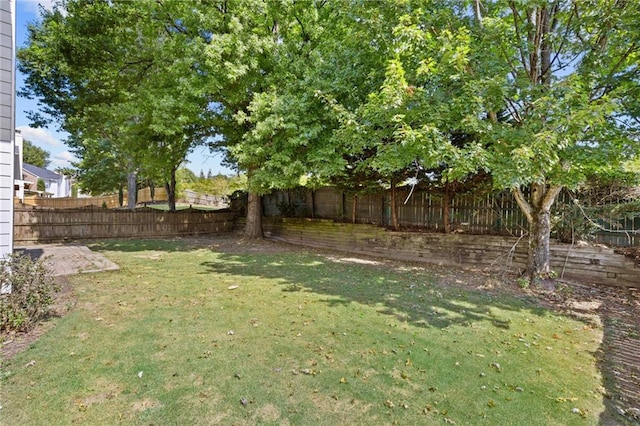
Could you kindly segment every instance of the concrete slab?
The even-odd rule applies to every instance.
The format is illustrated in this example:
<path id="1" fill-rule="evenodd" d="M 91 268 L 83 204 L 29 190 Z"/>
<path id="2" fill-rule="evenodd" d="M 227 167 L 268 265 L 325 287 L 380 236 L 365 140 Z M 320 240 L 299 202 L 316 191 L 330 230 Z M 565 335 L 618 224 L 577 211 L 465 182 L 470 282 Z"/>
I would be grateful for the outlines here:
<path id="1" fill-rule="evenodd" d="M 68 244 L 44 244 L 40 245 L 32 245 L 20 247 L 15 247 L 13 251 L 28 254 L 33 259 L 44 259 L 45 264 L 50 267 L 55 276 L 59 276 L 72 275 L 80 273 L 90 273 L 114 270 L 118 270 L 119 266 L 100 253 L 94 252 L 84 245 Z"/>

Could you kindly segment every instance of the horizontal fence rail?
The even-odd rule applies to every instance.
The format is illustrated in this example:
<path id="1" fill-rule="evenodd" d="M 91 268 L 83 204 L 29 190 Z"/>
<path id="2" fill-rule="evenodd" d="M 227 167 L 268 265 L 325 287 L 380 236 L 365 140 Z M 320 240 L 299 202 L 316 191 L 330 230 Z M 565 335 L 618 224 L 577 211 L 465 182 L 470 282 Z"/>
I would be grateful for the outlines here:
<path id="1" fill-rule="evenodd" d="M 14 243 L 54 242 L 108 238 L 157 238 L 178 236 L 223 233 L 233 231 L 236 213 L 231 211 L 210 211 L 189 209 L 173 212 L 144 208 L 135 211 L 125 210 L 115 210 L 92 207 L 81 209 L 14 209 Z"/>

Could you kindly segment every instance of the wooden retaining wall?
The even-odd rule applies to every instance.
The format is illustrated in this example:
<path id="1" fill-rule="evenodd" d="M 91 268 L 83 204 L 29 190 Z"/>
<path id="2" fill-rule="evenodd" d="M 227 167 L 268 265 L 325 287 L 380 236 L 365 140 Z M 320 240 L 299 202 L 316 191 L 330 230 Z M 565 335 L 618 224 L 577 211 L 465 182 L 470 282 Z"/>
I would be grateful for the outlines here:
<path id="1" fill-rule="evenodd" d="M 21 244 L 39 242 L 54 242 L 109 238 L 157 238 L 187 235 L 213 234 L 233 231 L 236 213 L 228 211 L 209 211 L 190 209 L 174 212 L 162 211 L 149 208 L 139 209 L 135 211 L 117 210 L 90 207 L 82 209 L 14 209 L 14 243 Z"/>
<path id="2" fill-rule="evenodd" d="M 496 271 L 507 270 L 515 272 L 524 270 L 527 258 L 527 239 L 502 236 L 409 232 L 394 232 L 373 225 L 338 223 L 330 220 L 279 218 L 265 218 L 263 225 L 267 237 L 273 239 L 301 245 L 393 259 Z M 598 284 L 625 287 L 640 287 L 640 268 L 631 260 L 606 247 L 582 246 L 573 246 L 561 244 L 551 244 L 551 268 L 563 278 Z"/>

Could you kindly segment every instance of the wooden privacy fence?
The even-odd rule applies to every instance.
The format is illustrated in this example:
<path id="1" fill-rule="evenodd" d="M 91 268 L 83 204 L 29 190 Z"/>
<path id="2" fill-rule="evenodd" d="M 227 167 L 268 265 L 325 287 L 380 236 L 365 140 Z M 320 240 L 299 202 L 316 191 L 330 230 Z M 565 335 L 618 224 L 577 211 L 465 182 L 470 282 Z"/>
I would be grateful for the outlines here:
<path id="1" fill-rule="evenodd" d="M 106 196 L 75 198 L 54 198 L 32 197 L 25 197 L 24 202 L 25 205 L 43 208 L 62 209 L 71 209 L 91 206 L 111 208 L 115 208 L 120 207 L 119 195 L 115 194 Z M 154 192 L 154 197 L 151 198 L 151 188 L 144 188 L 138 191 L 138 203 L 148 203 L 154 201 L 167 201 L 168 197 L 165 188 L 156 188 Z M 126 203 L 127 199 L 127 192 L 125 191 L 123 197 L 123 202 Z"/>
<path id="2" fill-rule="evenodd" d="M 199 194 L 192 190 L 186 189 L 183 193 L 183 197 L 185 202 L 189 204 L 195 204 L 208 206 L 220 208 L 226 208 L 229 206 L 229 202 L 228 197 L 223 196 L 219 196 L 207 194 Z"/>
<path id="3" fill-rule="evenodd" d="M 149 208 L 138 209 L 134 211 L 126 210 L 113 210 L 91 207 L 83 209 L 14 209 L 14 243 L 55 242 L 107 238 L 156 238 L 191 235 L 223 233 L 233 231 L 236 213 L 229 211 L 209 211 L 190 209 L 174 212 L 162 211 Z"/>
<path id="4" fill-rule="evenodd" d="M 392 232 L 376 226 L 360 224 L 337 223 L 330 220 L 283 218 L 267 218 L 263 225 L 268 238 L 305 246 L 329 249 L 390 259 L 496 271 L 520 272 L 526 268 L 527 258 L 527 239 L 505 236 L 454 234 L 419 232 Z M 624 287 L 637 287 L 640 283 L 640 268 L 631 260 L 609 248 L 589 246 L 574 246 L 567 244 L 551 244 L 551 267 L 560 277 L 592 283 Z"/>
<path id="5" fill-rule="evenodd" d="M 391 211 L 390 192 L 356 196 L 347 194 L 333 187 L 325 187 L 312 191 L 303 187 L 287 191 L 277 191 L 263 197 L 263 208 L 265 216 L 309 217 L 351 222 L 355 201 L 355 223 L 390 226 L 391 222 Z M 528 232 L 528 222 L 509 191 L 482 194 L 460 194 L 452 197 L 449 207 L 449 218 L 452 231 L 479 234 L 504 235 L 519 237 Z M 443 196 L 425 191 L 415 191 L 409 196 L 409 190 L 399 191 L 397 198 L 399 226 L 406 229 L 416 228 L 437 231 L 444 231 Z M 613 232 L 599 231 L 594 234 L 594 242 L 617 246 L 627 246 L 640 245 L 640 217 L 631 218 L 625 217 L 615 218 L 595 218 L 604 228 L 615 227 L 628 230 L 628 232 Z M 571 194 L 563 192 L 555 207 L 571 206 L 573 202 Z"/>

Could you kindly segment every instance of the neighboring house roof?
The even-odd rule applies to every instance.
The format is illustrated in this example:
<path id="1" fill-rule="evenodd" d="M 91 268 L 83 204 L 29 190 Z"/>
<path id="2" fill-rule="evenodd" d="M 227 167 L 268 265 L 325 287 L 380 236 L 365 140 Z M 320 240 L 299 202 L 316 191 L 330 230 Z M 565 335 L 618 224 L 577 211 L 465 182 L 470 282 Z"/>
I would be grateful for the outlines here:
<path id="1" fill-rule="evenodd" d="M 62 176 L 58 174 L 49 170 L 25 163 L 23 163 L 23 169 L 29 173 L 39 178 L 47 180 L 57 180 Z"/>

